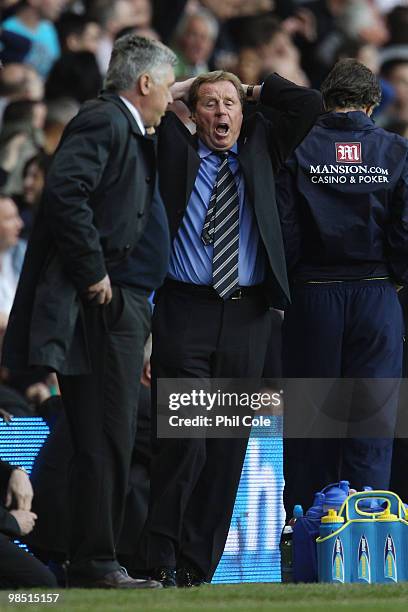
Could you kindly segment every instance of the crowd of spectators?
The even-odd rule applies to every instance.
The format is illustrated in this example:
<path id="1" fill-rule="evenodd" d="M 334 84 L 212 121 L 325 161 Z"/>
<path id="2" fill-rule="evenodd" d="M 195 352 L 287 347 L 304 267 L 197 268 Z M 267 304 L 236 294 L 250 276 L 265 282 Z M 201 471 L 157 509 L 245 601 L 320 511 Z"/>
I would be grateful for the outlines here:
<path id="1" fill-rule="evenodd" d="M 123 34 L 131 32 L 162 41 L 174 49 L 178 58 L 176 77 L 181 80 L 214 69 L 225 69 L 237 74 L 244 83 L 261 84 L 267 73 L 276 72 L 298 84 L 318 88 L 336 61 L 344 57 L 353 57 L 365 64 L 380 77 L 383 101 L 375 113 L 375 123 L 408 138 L 408 2 L 403 0 L 165 0 L 3 0 L 0 4 L 0 55 L 3 65 L 0 75 L 0 340 L 6 326 L 26 245 L 41 196 L 42 187 L 50 158 L 57 147 L 65 126 L 77 112 L 80 104 L 96 96 L 101 89 L 114 41 Z M 0 371 L 0 407 L 15 416 L 41 414 L 41 404 L 57 391 L 55 378 L 46 372 L 8 372 L 3 367 Z M 186 124 L 193 129 L 187 113 Z"/>
<path id="2" fill-rule="evenodd" d="M 236 73 L 245 83 L 260 84 L 267 74 L 274 71 L 300 85 L 310 85 L 317 88 L 336 61 L 344 57 L 355 57 L 381 77 L 382 103 L 375 113 L 376 123 L 403 136 L 408 137 L 408 2 L 392 0 L 222 0 L 178 0 L 171 3 L 159 0 L 5 0 L 1 5 L 0 49 L 3 66 L 0 78 L 0 217 L 13 217 L 13 221 L 6 221 L 8 236 L 0 239 L 8 248 L 0 252 L 0 286 L 12 292 L 21 263 L 15 253 L 23 253 L 32 225 L 49 159 L 57 147 L 64 128 L 83 102 L 96 96 L 101 89 L 114 40 L 125 33 L 133 32 L 162 41 L 174 49 L 178 58 L 177 79 L 189 78 L 211 69 L 226 69 Z M 33 383 L 43 385 L 37 399 L 45 399 L 49 384 L 54 390 L 54 382 L 39 371 L 35 377 L 2 371 L 0 379 L 14 385 L 27 401 Z M 7 324 L 9 308 L 0 304 L 0 335 Z M 35 407 L 28 400 L 26 413 L 35 415 Z M 186 126 L 194 129 L 186 112 Z"/>

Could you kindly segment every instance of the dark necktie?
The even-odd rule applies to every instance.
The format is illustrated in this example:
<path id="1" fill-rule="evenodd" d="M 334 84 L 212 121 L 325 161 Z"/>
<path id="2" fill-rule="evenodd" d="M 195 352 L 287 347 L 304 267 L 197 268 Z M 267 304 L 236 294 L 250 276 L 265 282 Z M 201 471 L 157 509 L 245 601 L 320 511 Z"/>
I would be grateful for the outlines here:
<path id="1" fill-rule="evenodd" d="M 222 299 L 227 299 L 238 287 L 239 216 L 239 198 L 235 180 L 228 163 L 228 152 L 219 154 L 221 161 L 202 231 L 202 239 L 205 245 L 213 244 L 213 286 Z"/>

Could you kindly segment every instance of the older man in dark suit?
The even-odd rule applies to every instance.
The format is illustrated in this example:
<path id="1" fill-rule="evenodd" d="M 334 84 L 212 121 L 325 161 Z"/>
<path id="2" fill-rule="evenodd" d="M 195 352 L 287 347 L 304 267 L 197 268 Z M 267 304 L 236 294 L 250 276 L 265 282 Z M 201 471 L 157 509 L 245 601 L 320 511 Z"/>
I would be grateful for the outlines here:
<path id="1" fill-rule="evenodd" d="M 160 188 L 168 214 L 173 243 L 168 277 L 158 294 L 154 316 L 152 365 L 154 378 L 232 378 L 261 377 L 270 327 L 269 306 L 281 307 L 289 298 L 289 293 L 279 217 L 276 205 L 274 175 L 312 126 L 321 109 L 321 98 L 317 92 L 297 86 L 275 74 L 266 78 L 263 86 L 243 86 L 235 75 L 219 71 L 200 76 L 196 80 L 173 86 L 173 98 L 188 100 L 198 134 L 193 137 L 173 113 L 168 113 L 159 130 L 159 166 Z M 165 586 L 190 586 L 211 578 L 223 551 L 245 454 L 247 439 L 157 439 L 152 468 L 151 504 L 146 530 L 147 563 Z M 247 119 L 243 121 L 244 98 L 262 102 Z"/>
<path id="2" fill-rule="evenodd" d="M 174 80 L 173 67 L 176 57 L 166 46 L 130 34 L 115 43 L 105 85 L 107 91 L 96 100 L 86 103 L 67 127 L 48 174 L 41 211 L 31 239 L 6 338 L 4 360 L 10 366 L 44 365 L 57 371 L 74 447 L 71 484 L 71 517 L 69 582 L 70 586 L 113 588 L 140 588 L 161 586 L 157 582 L 133 580 L 124 573 L 116 560 L 115 545 L 122 523 L 125 497 L 136 423 L 136 412 L 144 344 L 150 330 L 149 292 L 160 284 L 167 267 L 168 227 L 160 198 L 154 197 L 156 165 L 154 143 L 145 133 L 145 127 L 158 125 L 171 99 L 170 86 Z"/>

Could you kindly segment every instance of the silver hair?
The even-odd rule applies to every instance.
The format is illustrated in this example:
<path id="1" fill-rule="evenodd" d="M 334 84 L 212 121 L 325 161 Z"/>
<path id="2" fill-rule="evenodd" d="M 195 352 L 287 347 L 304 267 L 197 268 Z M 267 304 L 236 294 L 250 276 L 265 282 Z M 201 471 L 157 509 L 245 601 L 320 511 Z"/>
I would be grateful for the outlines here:
<path id="1" fill-rule="evenodd" d="M 165 65 L 175 66 L 177 62 L 176 54 L 163 44 L 157 41 L 138 36 L 134 34 L 128 34 L 117 39 L 114 44 L 108 70 L 104 82 L 104 86 L 106 90 L 115 92 L 122 91 L 132 88 L 139 77 L 144 73 L 150 73 L 153 79 L 160 78 L 160 73 Z"/>
<path id="2" fill-rule="evenodd" d="M 187 28 L 189 23 L 192 18 L 197 18 L 201 19 L 207 23 L 210 33 L 211 38 L 215 41 L 217 39 L 219 31 L 219 25 L 217 21 L 213 15 L 206 9 L 202 8 L 197 10 L 192 13 L 186 14 L 182 17 L 177 26 L 175 36 L 175 40 L 178 41 L 184 34 Z"/>

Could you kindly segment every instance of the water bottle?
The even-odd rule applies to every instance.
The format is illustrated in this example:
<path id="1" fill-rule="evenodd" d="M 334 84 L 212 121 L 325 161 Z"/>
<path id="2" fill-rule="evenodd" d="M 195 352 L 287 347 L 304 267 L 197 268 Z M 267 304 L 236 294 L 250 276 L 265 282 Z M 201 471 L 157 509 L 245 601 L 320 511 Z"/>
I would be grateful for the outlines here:
<path id="1" fill-rule="evenodd" d="M 335 531 L 343 524 L 345 519 L 337 514 L 337 511 L 333 509 L 329 509 L 327 515 L 322 516 L 321 520 L 320 529 L 320 537 L 323 538 L 329 535 Z"/>
<path id="2" fill-rule="evenodd" d="M 316 492 L 314 498 L 313 505 L 308 509 L 305 516 L 310 519 L 318 519 L 319 521 L 324 514 L 323 506 L 325 501 L 325 494 L 322 492 Z"/>
<path id="3" fill-rule="evenodd" d="M 334 509 L 339 511 L 343 503 L 349 494 L 349 481 L 343 480 L 337 483 L 333 483 L 328 485 L 321 490 L 325 494 L 325 498 L 323 506 L 324 513 L 330 509 Z"/>
<path id="4" fill-rule="evenodd" d="M 285 525 L 282 531 L 280 543 L 281 563 L 281 582 L 286 583 L 293 582 L 293 528 L 297 519 L 303 516 L 303 510 L 301 505 L 294 505 L 293 517 L 289 521 L 287 525 Z"/>

